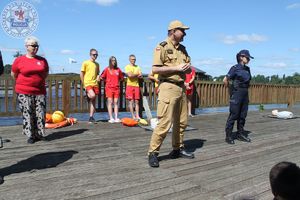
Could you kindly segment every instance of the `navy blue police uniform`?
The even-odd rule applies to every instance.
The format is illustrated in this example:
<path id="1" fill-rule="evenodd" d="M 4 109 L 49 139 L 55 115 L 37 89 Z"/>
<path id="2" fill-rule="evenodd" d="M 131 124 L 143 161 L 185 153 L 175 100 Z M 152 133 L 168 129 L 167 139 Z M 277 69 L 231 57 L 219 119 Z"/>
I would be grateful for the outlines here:
<path id="1" fill-rule="evenodd" d="M 237 121 L 237 133 L 236 138 L 246 142 L 250 142 L 250 140 L 245 133 L 244 128 L 248 110 L 249 99 L 248 90 L 250 84 L 251 76 L 250 68 L 248 66 L 241 64 L 237 64 L 232 66 L 227 75 L 226 75 L 228 79 L 232 80 L 232 83 L 230 87 L 230 107 L 229 109 L 230 113 L 228 117 L 225 130 L 226 134 L 226 139 L 228 135 L 232 137 L 232 129 L 233 131 L 235 121 Z M 246 54 L 249 55 L 248 59 L 252 58 L 247 50 Z M 237 59 L 241 54 L 242 50 L 237 56 Z"/>

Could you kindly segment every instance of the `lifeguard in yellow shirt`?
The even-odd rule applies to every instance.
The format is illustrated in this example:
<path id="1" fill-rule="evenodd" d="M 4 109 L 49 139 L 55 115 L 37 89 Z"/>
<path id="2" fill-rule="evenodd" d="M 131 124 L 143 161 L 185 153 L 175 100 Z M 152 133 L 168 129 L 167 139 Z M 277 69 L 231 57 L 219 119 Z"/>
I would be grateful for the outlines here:
<path id="1" fill-rule="evenodd" d="M 140 89 L 139 86 L 139 79 L 143 78 L 142 74 L 141 69 L 138 65 L 135 64 L 136 60 L 135 54 L 134 56 L 133 54 L 129 56 L 130 65 L 129 63 L 125 68 L 125 72 L 127 76 L 126 96 L 126 100 L 127 98 L 129 102 L 129 108 L 132 115 L 132 118 L 138 120 L 140 119 L 139 112 Z M 135 104 L 135 115 L 133 109 L 134 105 L 132 104 Z"/>
<path id="2" fill-rule="evenodd" d="M 95 112 L 95 105 L 96 97 L 99 93 L 98 78 L 100 67 L 96 60 L 98 56 L 98 53 L 96 49 L 91 49 L 90 52 L 90 59 L 83 62 L 82 65 L 81 70 L 80 77 L 86 91 L 87 97 L 88 97 L 89 109 L 89 123 L 94 123 L 95 121 L 94 117 L 93 116 Z"/>

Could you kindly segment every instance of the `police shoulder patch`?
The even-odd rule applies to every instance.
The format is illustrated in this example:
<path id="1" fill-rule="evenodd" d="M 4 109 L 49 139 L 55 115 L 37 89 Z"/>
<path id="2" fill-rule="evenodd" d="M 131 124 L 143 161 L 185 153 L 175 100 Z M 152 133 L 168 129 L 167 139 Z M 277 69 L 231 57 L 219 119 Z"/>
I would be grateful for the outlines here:
<path id="1" fill-rule="evenodd" d="M 163 47 L 167 44 L 167 43 L 168 42 L 164 41 L 159 44 Z"/>
<path id="2" fill-rule="evenodd" d="M 167 53 L 169 54 L 173 54 L 173 50 L 171 49 L 167 49 Z"/>

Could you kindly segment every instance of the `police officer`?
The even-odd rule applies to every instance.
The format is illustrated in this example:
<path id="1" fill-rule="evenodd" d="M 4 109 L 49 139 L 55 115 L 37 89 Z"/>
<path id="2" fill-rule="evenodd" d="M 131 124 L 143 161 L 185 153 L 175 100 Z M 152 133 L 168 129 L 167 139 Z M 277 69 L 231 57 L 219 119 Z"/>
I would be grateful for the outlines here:
<path id="1" fill-rule="evenodd" d="M 170 154 L 170 158 L 175 159 L 180 157 L 189 158 L 194 158 L 194 154 L 184 150 L 183 139 L 183 132 L 187 125 L 188 112 L 187 111 L 187 98 L 186 98 L 184 82 L 185 78 L 185 73 L 189 73 L 191 69 L 190 66 L 190 58 L 184 46 L 180 44 L 186 34 L 185 31 L 190 28 L 186 26 L 181 22 L 177 20 L 170 22 L 168 29 L 168 36 L 166 40 L 162 42 L 155 48 L 152 72 L 159 74 L 159 78 L 160 84 L 159 88 L 157 112 L 158 123 L 152 134 L 148 153 L 149 165 L 152 167 L 159 167 L 158 154 L 162 143 L 173 123 L 172 134 L 172 142 L 173 150 Z"/>
<path id="2" fill-rule="evenodd" d="M 236 56 L 237 64 L 231 67 L 228 73 L 224 78 L 223 81 L 227 88 L 229 84 L 229 80 L 232 80 L 232 84 L 230 88 L 230 113 L 228 117 L 225 130 L 226 134 L 225 141 L 229 144 L 234 144 L 234 137 L 232 133 L 235 121 L 237 121 L 237 132 L 236 139 L 246 142 L 250 142 L 250 139 L 244 130 L 245 121 L 247 114 L 249 101 L 248 90 L 251 77 L 250 69 L 247 65 L 251 59 L 253 59 L 248 50 L 241 50 Z"/>

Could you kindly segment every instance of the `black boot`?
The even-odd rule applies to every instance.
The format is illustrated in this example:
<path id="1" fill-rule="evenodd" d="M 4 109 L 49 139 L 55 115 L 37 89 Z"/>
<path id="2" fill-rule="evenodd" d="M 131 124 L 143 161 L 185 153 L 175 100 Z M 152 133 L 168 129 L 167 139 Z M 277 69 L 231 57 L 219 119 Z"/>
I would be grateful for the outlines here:
<path id="1" fill-rule="evenodd" d="M 180 148 L 182 149 L 173 150 L 170 152 L 169 157 L 172 159 L 176 159 L 180 157 L 184 158 L 193 159 L 195 157 L 194 154 L 194 153 L 186 151 L 184 148 Z"/>
<path id="2" fill-rule="evenodd" d="M 226 135 L 225 142 L 227 142 L 229 144 L 235 144 L 233 137 L 233 133 L 230 131 L 226 131 Z"/>
<path id="3" fill-rule="evenodd" d="M 238 132 L 237 137 L 238 140 L 246 142 L 251 142 L 251 139 L 243 132 Z"/>
<path id="4" fill-rule="evenodd" d="M 148 162 L 150 167 L 159 167 L 158 154 L 159 153 L 151 152 L 148 157 Z"/>

